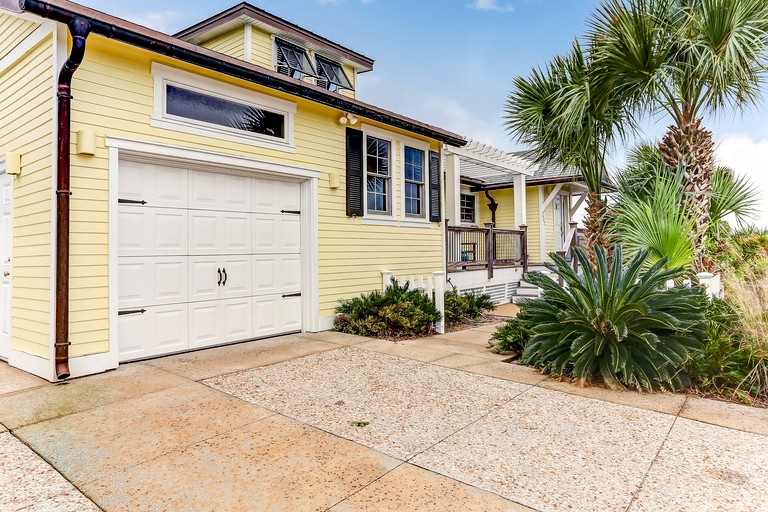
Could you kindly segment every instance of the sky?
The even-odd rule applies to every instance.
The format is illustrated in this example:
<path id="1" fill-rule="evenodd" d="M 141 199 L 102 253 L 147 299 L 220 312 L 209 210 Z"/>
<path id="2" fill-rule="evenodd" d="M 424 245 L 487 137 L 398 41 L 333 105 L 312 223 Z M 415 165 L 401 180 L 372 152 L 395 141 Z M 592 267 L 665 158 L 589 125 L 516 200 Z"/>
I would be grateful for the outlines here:
<path id="1" fill-rule="evenodd" d="M 529 74 L 532 68 L 545 65 L 553 56 L 567 51 L 573 39 L 585 33 L 589 16 L 598 2 L 589 0 L 251 0 L 252 4 L 374 59 L 374 71 L 359 76 L 357 91 L 359 99 L 505 150 L 522 149 L 504 129 L 503 108 L 515 77 Z M 766 86 L 764 96 L 757 106 L 744 113 L 729 112 L 705 119 L 705 126 L 713 132 L 718 160 L 743 175 L 747 175 L 759 190 L 761 205 L 755 223 L 768 228 L 768 90 Z M 119 17 L 171 34 L 235 5 L 239 0 L 130 0 L 80 0 L 83 4 Z M 659 140 L 668 123 L 664 117 L 649 119 L 637 141 Z M 609 162 L 609 168 L 621 166 L 626 148 L 622 145 L 616 149 Z"/>

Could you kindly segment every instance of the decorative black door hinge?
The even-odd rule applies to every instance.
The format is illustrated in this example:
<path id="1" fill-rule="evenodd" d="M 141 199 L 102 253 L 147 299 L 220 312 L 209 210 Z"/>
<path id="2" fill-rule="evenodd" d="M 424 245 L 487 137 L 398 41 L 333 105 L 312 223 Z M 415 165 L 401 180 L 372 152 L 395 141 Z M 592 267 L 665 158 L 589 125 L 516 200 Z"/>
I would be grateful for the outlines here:
<path id="1" fill-rule="evenodd" d="M 300 214 L 301 212 L 297 210 L 281 210 L 280 213 L 287 214 L 301 215 Z"/>
<path id="2" fill-rule="evenodd" d="M 148 310 L 144 309 L 137 309 L 133 310 L 128 310 L 118 311 L 118 316 L 129 315 L 138 314 L 142 314 L 146 312 Z"/>
<path id="3" fill-rule="evenodd" d="M 122 199 L 118 199 L 118 204 L 139 204 L 143 205 L 147 204 L 147 202 L 143 200 Z"/>
<path id="4" fill-rule="evenodd" d="M 283 293 L 282 298 L 296 297 L 300 297 L 301 296 L 301 292 L 297 292 L 297 293 L 284 294 Z"/>

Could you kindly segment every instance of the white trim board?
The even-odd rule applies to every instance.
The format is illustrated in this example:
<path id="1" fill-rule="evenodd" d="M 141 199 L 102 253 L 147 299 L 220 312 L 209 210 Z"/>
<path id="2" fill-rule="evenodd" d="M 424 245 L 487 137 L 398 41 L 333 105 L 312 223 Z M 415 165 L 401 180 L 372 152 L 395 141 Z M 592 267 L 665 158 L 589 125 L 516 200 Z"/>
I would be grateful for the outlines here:
<path id="1" fill-rule="evenodd" d="M 38 45 L 47 37 L 53 33 L 56 26 L 55 22 L 45 21 L 9 52 L 0 59 L 0 75 L 20 60 Z M 54 52 L 56 47 L 56 42 L 54 39 Z"/>
<path id="2" fill-rule="evenodd" d="M 195 162 L 202 163 L 209 169 L 229 169 L 236 168 L 246 171 L 257 171 L 262 174 L 277 176 L 289 176 L 299 178 L 319 178 L 321 174 L 319 170 L 260 160 L 253 158 L 160 143 L 149 141 L 143 141 L 118 137 L 106 136 L 106 147 L 119 149 L 121 157 L 129 155 L 136 156 L 144 159 L 151 158 L 154 162 L 159 159 L 184 165 Z"/>

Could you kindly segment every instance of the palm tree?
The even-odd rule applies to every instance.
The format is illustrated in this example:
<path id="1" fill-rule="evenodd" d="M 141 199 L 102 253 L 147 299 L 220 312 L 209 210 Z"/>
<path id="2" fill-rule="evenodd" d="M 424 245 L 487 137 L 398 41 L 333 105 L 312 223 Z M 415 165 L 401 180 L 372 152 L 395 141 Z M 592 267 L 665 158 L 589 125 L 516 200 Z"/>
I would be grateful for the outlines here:
<path id="1" fill-rule="evenodd" d="M 742 110 L 756 102 L 765 77 L 768 57 L 768 3 L 764 0 L 605 0 L 591 19 L 590 39 L 596 72 L 638 113 L 667 113 L 673 120 L 659 146 L 664 160 L 670 168 L 683 170 L 685 196 L 695 220 L 693 234 L 698 266 L 704 267 L 703 254 L 710 217 L 714 146 L 711 132 L 703 127 L 703 116 L 729 109 Z"/>
<path id="2" fill-rule="evenodd" d="M 667 165 L 658 145 L 642 144 L 629 152 L 627 165 L 615 178 L 617 192 L 611 212 L 612 219 L 611 234 L 622 240 L 629 258 L 642 249 L 649 251 L 651 262 L 667 257 L 670 266 L 681 267 L 691 270 L 697 255 L 693 234 L 695 217 L 690 213 L 690 203 L 686 200 L 682 184 L 684 172 L 675 172 Z M 710 222 L 706 228 L 711 243 L 722 244 L 727 242 L 730 228 L 726 222 L 727 217 L 734 217 L 738 225 L 743 225 L 755 214 L 758 201 L 755 187 L 746 178 L 736 176 L 732 170 L 724 166 L 713 165 L 711 184 L 712 192 L 709 211 Z"/>
<path id="3" fill-rule="evenodd" d="M 612 90 L 602 87 L 595 79 L 588 50 L 584 51 L 578 41 L 574 41 L 568 54 L 556 57 L 542 69 L 534 68 L 528 77 L 517 77 L 505 107 L 506 129 L 517 141 L 532 147 L 532 152 L 538 161 L 551 161 L 563 166 L 577 168 L 589 190 L 587 201 L 587 218 L 585 222 L 585 235 L 591 259 L 594 246 L 608 247 L 605 235 L 605 216 L 606 204 L 602 194 L 603 184 L 606 177 L 605 157 L 615 135 L 632 124 Z"/>

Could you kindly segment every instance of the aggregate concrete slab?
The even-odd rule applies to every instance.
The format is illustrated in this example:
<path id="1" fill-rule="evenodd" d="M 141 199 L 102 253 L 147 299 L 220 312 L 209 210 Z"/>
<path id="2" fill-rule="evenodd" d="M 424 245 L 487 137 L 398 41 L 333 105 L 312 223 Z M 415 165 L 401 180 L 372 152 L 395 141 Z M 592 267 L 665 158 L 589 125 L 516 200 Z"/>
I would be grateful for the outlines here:
<path id="1" fill-rule="evenodd" d="M 67 381 L 27 390 L 0 397 L 0 421 L 11 430 L 19 427 L 85 410 L 124 399 L 188 383 L 188 380 L 142 363 L 123 364 L 116 370 L 92 376 Z"/>
<path id="2" fill-rule="evenodd" d="M 0 361 L 0 395 L 2 395 L 18 391 L 41 386 L 48 384 L 45 380 L 13 367 L 6 362 Z"/>
<path id="3" fill-rule="evenodd" d="M 343 500 L 398 466 L 400 461 L 338 437 L 281 416 L 273 416 L 264 420 L 215 436 L 183 449 L 172 452 L 85 485 L 83 489 L 99 506 L 109 511 L 207 510 L 238 511 L 265 510 L 305 511 L 325 510 Z"/>
<path id="4" fill-rule="evenodd" d="M 206 380 L 206 384 L 243 399 L 300 420 L 327 431 L 358 442 L 389 455 L 406 460 L 527 390 L 531 387 L 351 347 L 340 349 L 270 366 Z"/>
<path id="5" fill-rule="evenodd" d="M 0 433 L 0 510 L 11 512 L 20 511 L 98 512 L 98 508 L 55 470 L 9 432 Z"/>
<path id="6" fill-rule="evenodd" d="M 188 382 L 186 385 L 168 389 L 20 428 L 15 433 L 48 460 L 71 481 L 78 485 L 92 481 L 126 468 L 146 462 L 171 451 L 187 446 L 216 435 L 258 421 L 275 413 L 215 391 L 201 384 Z"/>
<path id="7" fill-rule="evenodd" d="M 415 457 L 412 463 L 486 490 L 497 493 L 509 499 L 538 510 L 626 510 L 662 444 L 675 418 L 668 415 L 581 398 L 537 388 L 519 396 L 478 421 Z"/>
<path id="8" fill-rule="evenodd" d="M 396 512 L 442 512 L 450 510 L 461 511 L 505 512 L 527 512 L 533 510 L 491 493 L 473 487 L 430 471 L 405 463 L 332 508 L 329 512 L 377 512 L 381 511 Z"/>
<path id="9" fill-rule="evenodd" d="M 146 363 L 195 381 L 216 376 L 284 361 L 327 350 L 338 349 L 338 345 L 309 337 L 294 335 L 283 336 L 223 346 L 151 360 Z"/>
<path id="10" fill-rule="evenodd" d="M 688 398 L 680 414 L 682 417 L 725 427 L 768 436 L 768 409 L 751 407 L 744 405 L 724 402 L 692 396 Z"/>
<path id="11" fill-rule="evenodd" d="M 720 511 L 768 511 L 768 500 L 765 493 L 768 485 L 768 438 L 757 434 L 732 430 L 682 418 L 678 418 L 636 498 L 630 510 L 636 512 L 697 512 L 705 510 Z"/>

